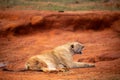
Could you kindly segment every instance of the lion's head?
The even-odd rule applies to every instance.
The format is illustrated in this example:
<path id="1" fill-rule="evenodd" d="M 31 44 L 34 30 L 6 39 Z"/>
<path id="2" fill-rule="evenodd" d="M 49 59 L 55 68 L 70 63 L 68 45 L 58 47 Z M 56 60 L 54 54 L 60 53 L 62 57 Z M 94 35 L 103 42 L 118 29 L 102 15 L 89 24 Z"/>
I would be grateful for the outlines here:
<path id="1" fill-rule="evenodd" d="M 73 43 L 68 43 L 70 44 L 70 48 L 73 52 L 75 54 L 82 54 L 82 49 L 84 48 L 83 44 L 82 44 L 78 42 L 71 42 Z"/>

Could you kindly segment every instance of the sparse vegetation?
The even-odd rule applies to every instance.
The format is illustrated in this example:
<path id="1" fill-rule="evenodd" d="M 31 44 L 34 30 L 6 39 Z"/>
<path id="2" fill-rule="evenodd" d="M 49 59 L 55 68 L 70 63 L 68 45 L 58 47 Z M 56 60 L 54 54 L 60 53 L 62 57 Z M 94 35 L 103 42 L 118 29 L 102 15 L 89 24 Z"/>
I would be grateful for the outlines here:
<path id="1" fill-rule="evenodd" d="M 0 9 L 16 9 L 14 10 L 18 9 L 17 10 L 23 9 L 27 10 L 25 9 L 34 10 L 57 10 L 55 11 L 60 10 L 69 10 L 74 11 L 78 10 L 76 11 L 83 10 L 120 10 L 120 3 L 118 3 L 120 0 L 113 0 L 115 1 L 111 0 L 0 0 Z"/>

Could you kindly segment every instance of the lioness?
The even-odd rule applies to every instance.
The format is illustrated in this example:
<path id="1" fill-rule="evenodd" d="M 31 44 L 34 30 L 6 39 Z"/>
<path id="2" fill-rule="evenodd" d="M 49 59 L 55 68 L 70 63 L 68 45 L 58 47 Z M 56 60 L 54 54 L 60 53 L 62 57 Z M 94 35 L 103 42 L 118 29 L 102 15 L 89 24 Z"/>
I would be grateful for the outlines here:
<path id="1" fill-rule="evenodd" d="M 50 71 L 65 71 L 69 69 L 70 68 L 81 68 L 90 67 L 94 67 L 95 65 L 90 63 L 74 62 L 72 56 L 75 54 L 79 54 L 83 53 L 81 52 L 84 47 L 81 43 L 77 42 L 70 42 L 72 43 L 68 43 L 57 47 L 52 50 L 52 51 L 38 55 L 34 56 L 29 59 L 28 60 L 26 63 L 26 69 L 35 70 L 41 70 L 45 72 Z"/>

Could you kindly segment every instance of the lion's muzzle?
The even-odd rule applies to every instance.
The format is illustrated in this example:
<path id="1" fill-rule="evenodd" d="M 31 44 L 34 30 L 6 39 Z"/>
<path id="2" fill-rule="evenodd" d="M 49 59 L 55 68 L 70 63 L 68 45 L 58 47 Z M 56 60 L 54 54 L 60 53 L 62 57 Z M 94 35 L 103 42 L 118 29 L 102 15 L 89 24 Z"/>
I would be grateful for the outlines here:
<path id="1" fill-rule="evenodd" d="M 77 54 L 82 54 L 82 50 L 84 47 L 83 45 L 79 50 L 78 48 Z"/>

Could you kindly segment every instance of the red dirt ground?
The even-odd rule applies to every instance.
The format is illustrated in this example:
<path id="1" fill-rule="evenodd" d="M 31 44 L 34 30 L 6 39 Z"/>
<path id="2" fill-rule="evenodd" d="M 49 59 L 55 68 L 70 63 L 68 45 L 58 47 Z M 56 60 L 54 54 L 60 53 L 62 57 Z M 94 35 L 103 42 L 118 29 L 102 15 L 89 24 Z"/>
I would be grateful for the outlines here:
<path id="1" fill-rule="evenodd" d="M 2 71 L 2 69 L 0 69 L 0 80 L 120 80 L 120 12 L 101 11 L 87 12 L 60 12 L 40 11 L 0 11 L 0 63 L 6 63 L 8 69 L 17 70 L 24 68 L 24 64 L 26 60 L 30 57 L 34 55 L 40 54 L 41 51 L 48 50 L 68 42 L 74 41 L 78 41 L 84 44 L 85 46 L 84 50 L 82 55 L 75 55 L 74 58 L 75 61 L 84 62 L 88 62 L 95 63 L 97 67 L 91 68 L 84 68 L 70 69 L 70 71 L 65 72 L 51 73 L 47 73 L 35 71 L 15 72 L 6 71 Z"/>

